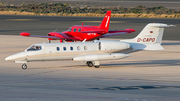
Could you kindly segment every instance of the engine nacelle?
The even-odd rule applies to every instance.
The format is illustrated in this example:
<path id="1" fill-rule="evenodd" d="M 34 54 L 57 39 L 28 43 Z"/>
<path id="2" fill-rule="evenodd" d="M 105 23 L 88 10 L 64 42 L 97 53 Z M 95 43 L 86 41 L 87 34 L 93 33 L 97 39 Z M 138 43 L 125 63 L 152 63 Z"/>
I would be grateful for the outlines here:
<path id="1" fill-rule="evenodd" d="M 120 51 L 123 50 L 131 48 L 130 47 L 130 45 L 129 44 L 118 41 L 109 41 L 105 40 L 107 41 L 102 41 L 99 43 L 100 45 L 99 44 L 100 48 L 101 51 L 112 50 Z"/>
<path id="2" fill-rule="evenodd" d="M 98 61 L 107 60 L 120 59 L 125 58 L 130 56 L 132 55 L 120 53 L 111 53 L 109 54 L 100 54 L 90 55 L 86 55 L 80 56 L 73 58 L 73 61 Z"/>

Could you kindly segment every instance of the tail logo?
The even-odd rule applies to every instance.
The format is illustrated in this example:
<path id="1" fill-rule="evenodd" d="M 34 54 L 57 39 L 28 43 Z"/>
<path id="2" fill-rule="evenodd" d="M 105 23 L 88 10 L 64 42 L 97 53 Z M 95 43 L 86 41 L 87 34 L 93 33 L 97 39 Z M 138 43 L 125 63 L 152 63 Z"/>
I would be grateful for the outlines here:
<path id="1" fill-rule="evenodd" d="M 109 20 L 110 16 L 108 16 L 105 27 L 107 27 Z"/>
<path id="2" fill-rule="evenodd" d="M 154 42 L 155 40 L 155 38 L 141 38 L 143 39 L 139 38 L 138 37 L 137 42 Z"/>

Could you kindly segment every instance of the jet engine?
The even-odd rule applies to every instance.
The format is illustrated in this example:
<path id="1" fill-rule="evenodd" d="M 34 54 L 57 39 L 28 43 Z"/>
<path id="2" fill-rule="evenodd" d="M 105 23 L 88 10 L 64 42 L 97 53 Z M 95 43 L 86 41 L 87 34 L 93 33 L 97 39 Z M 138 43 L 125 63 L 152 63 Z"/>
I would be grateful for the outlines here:
<path id="1" fill-rule="evenodd" d="M 128 43 L 124 43 L 119 41 L 114 41 L 102 40 L 100 41 L 99 42 L 99 50 L 104 51 L 110 51 L 115 52 L 125 50 L 130 48 L 130 45 Z"/>

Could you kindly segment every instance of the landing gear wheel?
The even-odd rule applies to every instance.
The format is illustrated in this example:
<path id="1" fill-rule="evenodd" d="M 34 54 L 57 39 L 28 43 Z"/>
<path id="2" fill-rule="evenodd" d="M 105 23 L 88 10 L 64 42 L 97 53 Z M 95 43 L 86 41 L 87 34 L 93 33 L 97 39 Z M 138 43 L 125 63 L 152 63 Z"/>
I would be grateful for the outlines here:
<path id="1" fill-rule="evenodd" d="M 87 66 L 92 67 L 93 65 L 94 64 L 90 61 L 87 61 L 87 64 L 86 62 Z"/>
<path id="2" fill-rule="evenodd" d="M 23 71 L 24 70 L 27 69 L 27 65 L 24 63 L 22 66 Z"/>
<path id="3" fill-rule="evenodd" d="M 97 65 L 93 67 L 98 68 L 101 67 L 99 66 L 101 65 Z"/>

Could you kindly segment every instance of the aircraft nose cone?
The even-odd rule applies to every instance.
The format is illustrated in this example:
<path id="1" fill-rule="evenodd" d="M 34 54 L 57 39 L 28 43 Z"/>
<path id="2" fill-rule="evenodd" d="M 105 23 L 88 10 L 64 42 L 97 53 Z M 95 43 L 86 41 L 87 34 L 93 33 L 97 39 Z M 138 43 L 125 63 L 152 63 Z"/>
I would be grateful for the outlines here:
<path id="1" fill-rule="evenodd" d="M 10 61 L 16 59 L 18 57 L 16 55 L 12 55 L 5 58 L 6 61 Z"/>
<path id="2" fill-rule="evenodd" d="M 9 61 L 13 58 L 10 56 L 5 58 L 6 61 Z"/>
<path id="3" fill-rule="evenodd" d="M 13 55 L 9 56 L 4 59 L 7 61 L 15 61 L 19 59 L 20 58 L 22 58 L 26 56 L 27 55 L 23 53 L 25 52 L 19 52 L 21 53 L 17 53 Z"/>

